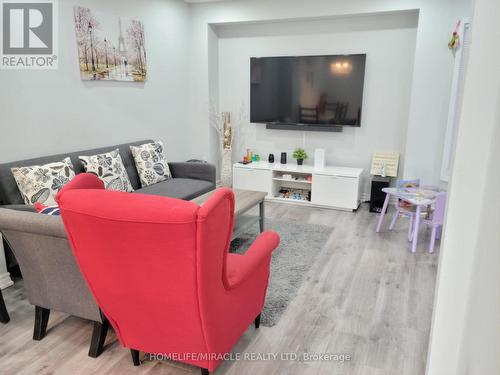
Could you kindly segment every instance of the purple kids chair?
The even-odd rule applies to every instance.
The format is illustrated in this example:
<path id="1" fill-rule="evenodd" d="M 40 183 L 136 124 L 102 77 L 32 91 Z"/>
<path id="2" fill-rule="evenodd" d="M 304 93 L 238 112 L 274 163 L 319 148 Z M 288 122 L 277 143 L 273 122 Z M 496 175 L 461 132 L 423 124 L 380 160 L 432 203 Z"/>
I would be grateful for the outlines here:
<path id="1" fill-rule="evenodd" d="M 415 206 L 411 205 L 404 201 L 398 200 L 395 206 L 396 211 L 390 224 L 389 230 L 393 230 L 397 220 L 400 216 L 404 216 L 410 218 L 410 223 L 408 231 L 408 241 L 412 241 L 412 236 L 413 226 L 415 214 Z M 398 180 L 396 185 L 397 189 L 409 188 L 420 187 L 420 179 L 415 179 L 413 180 Z"/>
<path id="2" fill-rule="evenodd" d="M 440 238 L 443 225 L 446 206 L 447 196 L 447 192 L 442 192 L 437 195 L 436 200 L 434 206 L 434 210 L 429 213 L 428 218 L 427 217 L 422 220 L 422 223 L 432 228 L 431 237 L 429 247 L 429 253 L 434 253 L 435 242 L 436 238 Z"/>

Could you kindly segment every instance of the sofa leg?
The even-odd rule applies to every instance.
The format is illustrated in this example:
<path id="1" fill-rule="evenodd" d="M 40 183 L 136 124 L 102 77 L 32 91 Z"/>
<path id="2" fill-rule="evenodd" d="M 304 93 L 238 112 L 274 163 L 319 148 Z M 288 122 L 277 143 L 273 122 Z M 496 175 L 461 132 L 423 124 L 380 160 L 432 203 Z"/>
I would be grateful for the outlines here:
<path id="1" fill-rule="evenodd" d="M 209 370 L 204 368 L 201 368 L 201 374 L 204 375 L 209 375 Z"/>
<path id="2" fill-rule="evenodd" d="M 102 353 L 105 341 L 109 327 L 109 323 L 107 319 L 104 318 L 102 323 L 98 322 L 93 322 L 93 330 L 89 353 L 88 352 L 89 357 L 96 358 Z"/>
<path id="3" fill-rule="evenodd" d="M 1 290 L 0 291 L 0 322 L 3 323 L 8 323 L 10 320 L 10 318 L 6 308 Z"/>
<path id="4" fill-rule="evenodd" d="M 131 349 L 131 354 L 134 366 L 139 366 L 141 362 L 140 361 L 140 352 L 137 350 Z"/>
<path id="5" fill-rule="evenodd" d="M 40 341 L 45 337 L 49 318 L 50 310 L 48 309 L 37 306 L 35 306 L 35 320 L 34 327 L 33 340 Z"/>
<path id="6" fill-rule="evenodd" d="M 260 327 L 261 315 L 260 313 L 255 319 L 254 324 L 256 329 L 258 329 Z"/>

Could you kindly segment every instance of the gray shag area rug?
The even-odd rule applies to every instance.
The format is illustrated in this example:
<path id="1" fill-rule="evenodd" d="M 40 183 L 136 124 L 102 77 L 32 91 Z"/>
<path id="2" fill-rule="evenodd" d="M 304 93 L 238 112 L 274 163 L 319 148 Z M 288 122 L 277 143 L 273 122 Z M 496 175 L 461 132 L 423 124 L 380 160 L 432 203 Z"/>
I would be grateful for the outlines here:
<path id="1" fill-rule="evenodd" d="M 266 220 L 266 229 L 275 231 L 281 236 L 280 246 L 274 251 L 271 264 L 271 274 L 264 308 L 261 317 L 261 325 L 271 327 L 275 325 L 297 293 L 307 273 L 311 267 L 317 255 L 322 249 L 333 231 L 332 227 L 299 223 L 291 221 Z M 230 252 L 243 254 L 255 239 L 258 234 L 258 229 L 249 228 L 247 232 L 232 241 Z"/>

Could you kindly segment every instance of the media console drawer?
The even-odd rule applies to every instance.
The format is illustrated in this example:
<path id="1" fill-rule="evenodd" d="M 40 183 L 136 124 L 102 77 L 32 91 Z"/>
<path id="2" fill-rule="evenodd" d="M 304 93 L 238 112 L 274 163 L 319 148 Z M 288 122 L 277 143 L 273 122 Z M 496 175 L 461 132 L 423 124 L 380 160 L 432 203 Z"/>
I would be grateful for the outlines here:
<path id="1" fill-rule="evenodd" d="M 272 171 L 268 170 L 234 167 L 233 170 L 233 187 L 236 189 L 260 191 L 270 194 L 272 189 Z"/>
<path id="2" fill-rule="evenodd" d="M 312 192 L 312 196 L 311 200 L 313 204 L 354 210 L 358 208 L 359 200 L 359 178 L 355 177 L 349 177 L 330 175 L 323 175 L 313 174 Z"/>

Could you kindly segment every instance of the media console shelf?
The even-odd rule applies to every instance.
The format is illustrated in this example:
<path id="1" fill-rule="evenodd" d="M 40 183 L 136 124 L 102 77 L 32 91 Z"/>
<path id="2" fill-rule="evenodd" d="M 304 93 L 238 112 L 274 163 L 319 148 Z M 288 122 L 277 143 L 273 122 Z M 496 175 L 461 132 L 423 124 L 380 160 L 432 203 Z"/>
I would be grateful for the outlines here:
<path id="1" fill-rule="evenodd" d="M 254 162 L 246 165 L 236 163 L 233 167 L 233 188 L 238 189 L 260 191 L 268 193 L 266 200 L 283 202 L 318 207 L 346 210 L 355 210 L 359 207 L 361 180 L 363 169 L 359 168 L 336 167 L 330 166 L 323 169 L 316 169 L 309 165 L 300 166 L 293 164 L 273 164 L 265 162 Z"/>

